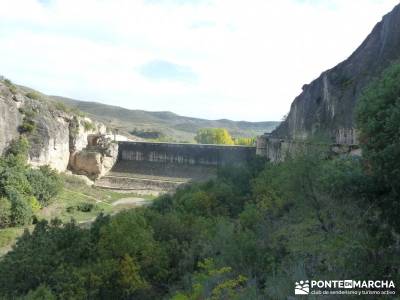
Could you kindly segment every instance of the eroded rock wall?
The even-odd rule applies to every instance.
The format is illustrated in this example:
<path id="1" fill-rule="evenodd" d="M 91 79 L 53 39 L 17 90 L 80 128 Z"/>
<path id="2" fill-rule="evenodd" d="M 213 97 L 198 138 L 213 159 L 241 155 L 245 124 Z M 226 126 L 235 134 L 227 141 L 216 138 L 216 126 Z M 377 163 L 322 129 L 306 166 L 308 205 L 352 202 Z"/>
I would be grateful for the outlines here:
<path id="1" fill-rule="evenodd" d="M 358 49 L 346 60 L 330 70 L 323 72 L 319 78 L 307 85 L 303 86 L 303 91 L 293 102 L 287 118 L 271 135 L 277 138 L 290 139 L 303 139 L 311 137 L 319 137 L 327 139 L 334 143 L 347 144 L 358 144 L 355 128 L 355 111 L 356 103 L 365 87 L 385 69 L 392 63 L 400 59 L 400 5 L 398 5 L 377 24 L 371 33 Z"/>
<path id="2" fill-rule="evenodd" d="M 0 155 L 4 152 L 10 141 L 19 136 L 18 127 L 22 120 L 22 118 L 18 110 L 18 109 L 22 103 L 13 95 L 8 87 L 1 83 L 0 84 Z"/>
<path id="3" fill-rule="evenodd" d="M 27 91 L 1 79 L 0 82 L 0 154 L 2 154 L 12 140 L 18 138 L 22 133 L 30 141 L 29 163 L 34 166 L 49 165 L 53 168 L 59 171 L 66 171 L 69 163 L 71 153 L 81 150 L 87 146 L 88 140 L 88 136 L 95 133 L 105 133 L 106 129 L 105 125 L 93 121 L 87 118 L 77 116 L 57 108 L 56 104 L 50 100 L 42 98 L 34 99 L 27 97 Z M 31 131 L 24 127 L 28 123 L 34 124 Z"/>

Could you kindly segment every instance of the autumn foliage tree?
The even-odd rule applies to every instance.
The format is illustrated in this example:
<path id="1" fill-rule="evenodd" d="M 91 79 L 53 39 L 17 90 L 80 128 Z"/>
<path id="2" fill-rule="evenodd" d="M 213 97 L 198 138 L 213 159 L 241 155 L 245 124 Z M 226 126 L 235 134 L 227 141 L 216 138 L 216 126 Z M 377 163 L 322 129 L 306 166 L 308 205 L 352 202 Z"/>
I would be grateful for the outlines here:
<path id="1" fill-rule="evenodd" d="M 223 128 L 203 128 L 205 129 L 200 129 L 197 133 L 195 137 L 196 142 L 202 144 L 217 144 L 231 145 L 235 144 L 231 136 L 227 130 Z"/>

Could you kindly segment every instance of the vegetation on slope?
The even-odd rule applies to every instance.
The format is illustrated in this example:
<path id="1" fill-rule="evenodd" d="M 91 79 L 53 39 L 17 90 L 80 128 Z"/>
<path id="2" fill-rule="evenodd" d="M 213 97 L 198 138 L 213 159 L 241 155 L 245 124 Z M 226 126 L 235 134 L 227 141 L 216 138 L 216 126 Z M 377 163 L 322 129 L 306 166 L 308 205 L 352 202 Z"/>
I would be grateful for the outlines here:
<path id="1" fill-rule="evenodd" d="M 0 160 L 0 228 L 19 225 L 30 225 L 35 215 L 42 207 L 47 206 L 52 198 L 58 194 L 62 187 L 62 182 L 56 172 L 47 167 L 42 167 L 38 169 L 32 169 L 26 164 L 29 146 L 27 141 L 23 136 L 20 139 L 13 142 L 10 146 L 5 156 Z"/>
<path id="2" fill-rule="evenodd" d="M 400 230 L 400 179 L 400 82 L 400 64 L 395 64 L 385 71 L 381 79 L 374 82 L 365 92 L 358 106 L 358 123 L 360 131 L 360 137 L 362 144 L 363 155 L 367 164 L 368 168 L 371 173 L 376 174 L 377 182 L 376 186 L 377 192 L 376 202 L 378 202 L 390 222 Z"/>
<path id="3" fill-rule="evenodd" d="M 267 132 L 271 132 L 280 122 L 271 121 L 263 122 L 253 122 L 222 120 L 208 120 L 181 116 L 170 112 L 151 112 L 139 110 L 131 110 L 115 106 L 112 106 L 94 102 L 88 102 L 53 96 L 52 98 L 58 101 L 62 101 L 69 106 L 81 110 L 93 119 L 102 122 L 108 126 L 119 129 L 121 133 L 128 134 L 132 133 L 136 131 L 140 135 L 144 134 L 146 139 L 146 132 L 158 134 L 162 141 L 187 142 L 193 142 L 196 134 L 199 129 L 206 128 L 226 128 L 235 137 L 253 137 Z"/>
<path id="4" fill-rule="evenodd" d="M 293 281 L 308 278 L 351 278 L 355 279 L 376 278 L 399 280 L 398 251 L 395 246 L 395 227 L 389 227 L 387 220 L 380 215 L 381 209 L 375 202 L 375 177 L 364 171 L 362 159 L 340 158 L 327 160 L 324 153 L 305 153 L 278 165 L 257 161 L 252 166 L 221 170 L 218 179 L 202 184 L 192 185 L 180 190 L 174 195 L 161 196 L 151 207 L 125 211 L 113 217 L 99 217 L 89 229 L 83 229 L 73 222 L 62 226 L 59 221 L 40 222 L 32 233 L 27 232 L 19 239 L 15 248 L 0 263 L 0 285 L 5 287 L 2 292 L 5 297 L 15 297 L 44 290 L 60 298 L 131 299 L 156 299 L 164 297 L 178 299 L 261 299 L 266 296 L 280 298 L 293 294 Z M 30 277 L 18 276 L 29 271 Z"/>
<path id="5" fill-rule="evenodd" d="M 152 206 L 122 212 L 112 217 L 99 216 L 89 229 L 82 228 L 73 222 L 62 225 L 59 220 L 39 222 L 32 233 L 27 232 L 19 239 L 15 248 L 0 261 L 0 296 L 11 298 L 24 296 L 69 299 L 158 299 L 167 298 L 176 300 L 195 299 L 283 299 L 293 294 L 294 282 L 308 278 L 325 279 L 337 279 L 350 278 L 356 280 L 376 279 L 400 281 L 400 268 L 398 238 L 400 231 L 396 210 L 399 206 L 398 189 L 400 152 L 397 151 L 400 137 L 392 124 L 399 124 L 400 116 L 397 112 L 400 80 L 395 80 L 400 72 L 398 67 L 386 73 L 383 79 L 372 85 L 361 100 L 358 116 L 365 154 L 364 158 L 346 157 L 328 157 L 325 151 L 309 149 L 279 164 L 273 164 L 259 159 L 246 166 L 221 169 L 216 179 L 205 183 L 191 185 L 179 190 L 173 195 L 161 196 Z"/>

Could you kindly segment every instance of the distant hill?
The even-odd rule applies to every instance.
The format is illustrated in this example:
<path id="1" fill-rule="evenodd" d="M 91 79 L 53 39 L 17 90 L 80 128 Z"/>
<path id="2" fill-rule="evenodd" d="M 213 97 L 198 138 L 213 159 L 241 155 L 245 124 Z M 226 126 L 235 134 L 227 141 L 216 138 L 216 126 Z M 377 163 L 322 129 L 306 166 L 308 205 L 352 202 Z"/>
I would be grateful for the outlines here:
<path id="1" fill-rule="evenodd" d="M 161 133 L 167 139 L 171 139 L 175 141 L 192 141 L 198 129 L 203 128 L 225 128 L 235 137 L 250 137 L 262 134 L 266 132 L 270 132 L 278 126 L 280 122 L 273 121 L 261 122 L 232 121 L 227 119 L 215 120 L 210 120 L 195 118 L 181 116 L 168 111 L 154 112 L 139 110 L 131 110 L 120 107 L 93 102 L 82 101 L 56 96 L 51 96 L 54 100 L 62 102 L 69 106 L 74 107 L 85 113 L 91 118 L 104 123 L 110 127 L 118 128 L 121 133 L 129 134 L 136 130 L 138 132 L 144 131 Z"/>

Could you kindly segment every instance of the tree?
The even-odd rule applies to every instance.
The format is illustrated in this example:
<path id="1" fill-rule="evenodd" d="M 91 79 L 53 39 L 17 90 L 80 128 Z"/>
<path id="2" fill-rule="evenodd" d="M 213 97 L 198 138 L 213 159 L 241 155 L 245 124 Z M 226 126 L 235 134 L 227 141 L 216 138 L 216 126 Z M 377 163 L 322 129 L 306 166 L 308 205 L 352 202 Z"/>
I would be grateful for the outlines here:
<path id="1" fill-rule="evenodd" d="M 235 138 L 234 141 L 235 145 L 251 146 L 255 146 L 256 142 L 256 139 L 254 137 L 250 138 L 242 137 L 238 137 L 240 138 Z"/>
<path id="2" fill-rule="evenodd" d="M 60 177 L 55 170 L 53 170 L 48 166 L 42 166 L 38 169 L 29 169 L 27 172 L 27 177 L 29 181 L 32 188 L 33 195 L 37 198 L 40 203 L 45 206 L 45 205 L 49 204 L 50 200 L 56 196 L 61 190 L 63 185 Z"/>
<path id="3" fill-rule="evenodd" d="M 11 205 L 10 201 L 6 198 L 4 197 L 0 197 L 0 228 L 4 228 L 9 226 L 11 223 Z"/>
<path id="4" fill-rule="evenodd" d="M 399 128 L 400 120 L 400 64 L 394 64 L 385 71 L 379 79 L 374 82 L 368 87 L 359 101 L 357 109 L 357 123 L 360 134 L 360 140 L 363 152 L 363 157 L 366 159 L 368 168 L 376 180 L 376 186 L 381 190 L 376 193 L 383 196 L 379 197 L 381 206 L 390 223 L 396 226 L 398 231 L 400 231 L 400 220 L 398 216 L 400 213 L 400 134 Z"/>
<path id="5" fill-rule="evenodd" d="M 205 129 L 200 129 L 197 133 L 195 137 L 196 142 L 202 144 L 218 144 L 233 145 L 234 143 L 233 139 L 232 138 L 227 130 L 223 128 L 203 128 Z"/>
<path id="6" fill-rule="evenodd" d="M 26 199 L 25 199 L 23 195 L 14 190 L 11 190 L 8 195 L 9 200 L 10 198 L 11 206 L 11 221 L 14 226 L 21 225 L 26 225 L 31 223 L 32 217 L 32 210 L 31 203 Z"/>
<path id="7" fill-rule="evenodd" d="M 56 300 L 56 298 L 52 292 L 48 287 L 44 285 L 40 285 L 39 287 L 34 290 L 32 290 L 22 299 L 25 300 Z"/>

